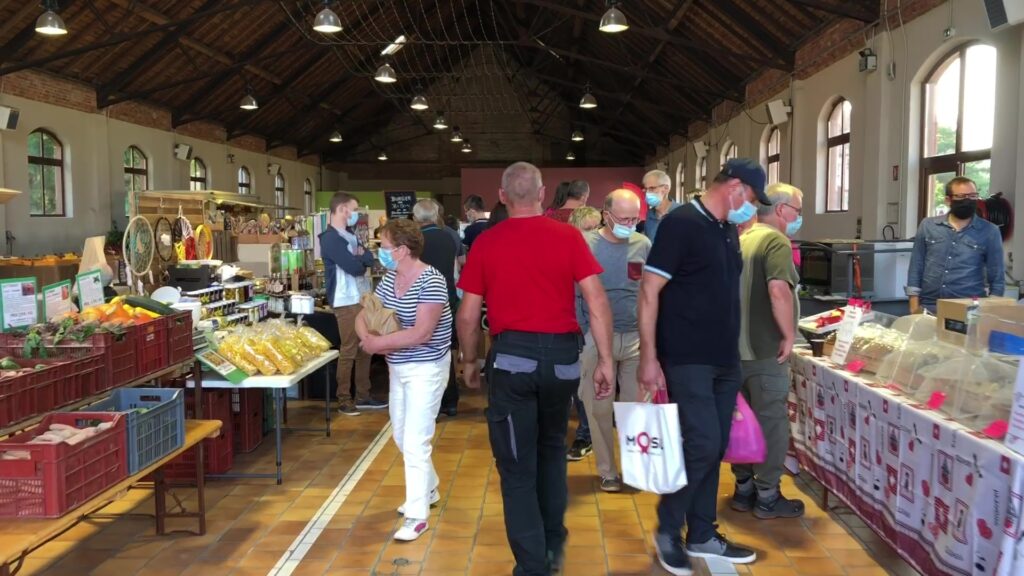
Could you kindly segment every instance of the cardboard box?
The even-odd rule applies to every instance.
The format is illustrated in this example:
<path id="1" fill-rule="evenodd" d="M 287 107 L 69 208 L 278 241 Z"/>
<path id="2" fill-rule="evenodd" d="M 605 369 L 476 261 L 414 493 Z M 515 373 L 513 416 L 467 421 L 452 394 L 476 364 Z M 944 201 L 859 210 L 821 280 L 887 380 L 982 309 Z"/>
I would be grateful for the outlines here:
<path id="1" fill-rule="evenodd" d="M 938 328 L 937 333 L 939 340 L 958 346 L 964 346 L 966 342 L 967 326 L 966 321 L 967 309 L 974 300 L 970 298 L 963 299 L 940 299 L 937 303 Z M 988 314 L 987 310 L 994 307 L 1016 307 L 1016 301 L 1010 298 L 996 297 L 978 298 L 982 314 Z"/>

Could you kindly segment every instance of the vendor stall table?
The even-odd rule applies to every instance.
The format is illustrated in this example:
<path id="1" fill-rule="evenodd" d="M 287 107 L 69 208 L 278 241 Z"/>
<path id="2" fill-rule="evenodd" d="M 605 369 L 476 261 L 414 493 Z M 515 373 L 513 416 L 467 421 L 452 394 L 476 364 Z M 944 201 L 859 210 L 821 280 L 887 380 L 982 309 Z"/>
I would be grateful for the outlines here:
<path id="1" fill-rule="evenodd" d="M 329 350 L 310 362 L 291 375 L 253 376 L 247 378 L 238 384 L 234 384 L 214 374 L 206 373 L 200 378 L 200 389 L 208 388 L 246 389 L 251 388 L 272 390 L 275 404 L 275 420 L 274 425 L 276 449 L 276 473 L 234 473 L 210 475 L 211 478 L 274 478 L 279 485 L 283 483 L 282 462 L 282 415 L 285 390 L 300 382 L 304 378 L 337 358 L 339 354 L 337 350 Z M 325 429 L 325 436 L 329 437 L 331 433 L 331 403 L 329 391 L 331 386 L 331 381 L 325 370 Z M 288 428 L 293 431 L 320 431 L 320 429 L 300 428 Z M 187 387 L 193 387 L 195 383 L 191 379 L 187 381 Z"/>
<path id="2" fill-rule="evenodd" d="M 90 515 L 98 512 L 123 496 L 129 488 L 150 474 L 154 474 L 155 517 L 157 534 L 165 535 L 165 519 L 170 518 L 197 518 L 199 527 L 197 534 L 202 535 L 206 533 L 205 496 L 202 464 L 197 467 L 197 482 L 198 508 L 196 512 L 167 512 L 165 502 L 167 486 L 163 479 L 159 468 L 192 447 L 198 446 L 200 455 L 198 462 L 203 462 L 202 451 L 203 439 L 217 436 L 222 425 L 221 421 L 187 420 L 185 438 L 182 446 L 144 469 L 109 488 L 73 511 L 59 518 L 41 519 L 5 519 L 0 524 L 0 576 L 10 576 L 17 573 L 27 555 L 70 529 Z"/>
<path id="3" fill-rule="evenodd" d="M 904 396 L 893 386 L 845 371 L 823 358 L 812 357 L 803 350 L 791 358 L 792 386 L 788 405 L 794 449 L 803 467 L 826 488 L 825 507 L 830 492 L 838 497 L 916 569 L 926 575 L 986 575 L 1007 576 L 1024 574 L 1024 529 L 1021 518 L 1024 513 L 1024 458 L 997 441 L 964 427 L 941 413 Z"/>

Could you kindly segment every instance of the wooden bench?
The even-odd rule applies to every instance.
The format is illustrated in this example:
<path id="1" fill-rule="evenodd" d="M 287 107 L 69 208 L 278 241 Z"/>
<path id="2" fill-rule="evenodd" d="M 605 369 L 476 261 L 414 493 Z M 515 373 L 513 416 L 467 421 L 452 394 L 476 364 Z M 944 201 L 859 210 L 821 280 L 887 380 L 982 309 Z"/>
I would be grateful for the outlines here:
<path id="1" fill-rule="evenodd" d="M 196 518 L 198 523 L 198 536 L 206 533 L 206 511 L 205 506 L 203 440 L 217 436 L 223 424 L 218 420 L 187 420 L 185 439 L 182 447 L 142 470 L 111 487 L 76 509 L 59 518 L 45 519 L 0 519 L 0 576 L 12 576 L 18 572 L 24 560 L 30 553 L 69 530 L 81 521 L 124 496 L 128 489 L 152 474 L 154 489 L 156 532 L 161 535 L 165 534 L 165 521 L 169 518 Z M 198 499 L 198 508 L 196 512 L 183 511 L 171 513 L 166 510 L 166 496 L 168 485 L 160 468 L 171 460 L 192 447 L 197 447 L 196 488 Z"/>

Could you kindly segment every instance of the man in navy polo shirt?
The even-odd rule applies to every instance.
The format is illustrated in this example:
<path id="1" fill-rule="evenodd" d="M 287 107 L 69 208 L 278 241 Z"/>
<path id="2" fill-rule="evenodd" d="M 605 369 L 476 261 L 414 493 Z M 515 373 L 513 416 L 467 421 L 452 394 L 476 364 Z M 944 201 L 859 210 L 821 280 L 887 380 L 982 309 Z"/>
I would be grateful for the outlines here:
<path id="1" fill-rule="evenodd" d="M 688 485 L 676 493 L 663 495 L 658 506 L 659 527 L 655 539 L 658 560 L 671 575 L 692 575 L 690 557 L 717 558 L 734 563 L 752 563 L 757 557 L 753 551 L 733 544 L 716 530 L 716 510 L 720 463 L 727 446 L 736 397 L 742 382 L 739 351 L 741 254 L 736 225 L 749 221 L 757 213 L 753 202 L 770 203 L 764 191 L 766 176 L 759 163 L 750 159 L 729 160 L 703 196 L 667 214 L 661 223 L 644 270 L 638 303 L 640 342 L 639 385 L 651 392 L 667 388 L 669 399 L 677 404 L 683 439 Z M 685 547 L 681 535 L 683 527 L 688 526 Z"/>

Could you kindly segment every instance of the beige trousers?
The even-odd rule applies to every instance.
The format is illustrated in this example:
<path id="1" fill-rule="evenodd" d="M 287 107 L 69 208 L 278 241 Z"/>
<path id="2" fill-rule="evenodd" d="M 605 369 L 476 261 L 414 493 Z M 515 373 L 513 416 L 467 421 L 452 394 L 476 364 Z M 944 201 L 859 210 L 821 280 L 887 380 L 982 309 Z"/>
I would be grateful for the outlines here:
<path id="1" fill-rule="evenodd" d="M 581 358 L 581 377 L 579 396 L 584 404 L 590 425 L 592 443 L 598 472 L 601 478 L 609 478 L 620 477 L 615 459 L 615 446 L 618 440 L 613 427 L 613 405 L 616 395 L 600 400 L 596 400 L 593 379 L 598 361 L 598 353 L 591 334 L 588 334 Z M 639 332 L 613 333 L 612 353 L 613 367 L 618 387 L 618 400 L 628 402 L 640 401 L 636 372 L 639 364 Z"/>

